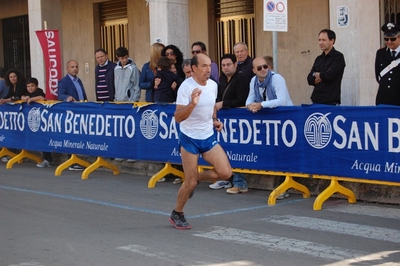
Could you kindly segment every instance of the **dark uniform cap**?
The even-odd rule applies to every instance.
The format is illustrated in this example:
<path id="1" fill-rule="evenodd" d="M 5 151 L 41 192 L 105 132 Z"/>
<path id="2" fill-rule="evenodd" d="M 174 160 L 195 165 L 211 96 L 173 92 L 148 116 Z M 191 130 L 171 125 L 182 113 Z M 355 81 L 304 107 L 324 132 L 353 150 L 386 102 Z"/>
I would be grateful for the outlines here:
<path id="1" fill-rule="evenodd" d="M 390 22 L 386 24 L 384 24 L 381 28 L 381 29 L 384 33 L 384 36 L 391 37 L 395 36 L 400 33 L 400 26 L 399 26 L 396 24 Z"/>

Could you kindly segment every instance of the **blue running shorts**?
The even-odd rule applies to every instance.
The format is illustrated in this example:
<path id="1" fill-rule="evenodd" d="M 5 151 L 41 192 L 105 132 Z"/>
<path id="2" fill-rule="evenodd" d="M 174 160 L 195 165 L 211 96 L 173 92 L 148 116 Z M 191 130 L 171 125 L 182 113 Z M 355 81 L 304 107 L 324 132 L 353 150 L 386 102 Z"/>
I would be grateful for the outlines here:
<path id="1" fill-rule="evenodd" d="M 210 150 L 216 145 L 218 144 L 218 142 L 215 137 L 215 135 L 213 135 L 206 139 L 202 140 L 194 139 L 180 132 L 179 135 L 179 147 L 183 147 L 187 152 L 194 154 L 202 154 Z"/>

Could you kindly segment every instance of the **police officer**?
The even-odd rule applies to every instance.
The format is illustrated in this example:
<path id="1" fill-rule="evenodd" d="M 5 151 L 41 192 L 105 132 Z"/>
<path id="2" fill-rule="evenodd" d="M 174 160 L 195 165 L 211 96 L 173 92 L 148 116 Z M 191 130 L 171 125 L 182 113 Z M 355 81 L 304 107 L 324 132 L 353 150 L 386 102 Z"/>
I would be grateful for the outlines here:
<path id="1" fill-rule="evenodd" d="M 384 39 L 386 47 L 379 49 L 376 54 L 375 65 L 375 73 L 376 79 L 379 84 L 378 92 L 376 98 L 376 105 L 381 104 L 400 105 L 400 31 L 400 26 L 393 23 L 388 23 L 383 25 L 381 29 L 384 33 Z"/>

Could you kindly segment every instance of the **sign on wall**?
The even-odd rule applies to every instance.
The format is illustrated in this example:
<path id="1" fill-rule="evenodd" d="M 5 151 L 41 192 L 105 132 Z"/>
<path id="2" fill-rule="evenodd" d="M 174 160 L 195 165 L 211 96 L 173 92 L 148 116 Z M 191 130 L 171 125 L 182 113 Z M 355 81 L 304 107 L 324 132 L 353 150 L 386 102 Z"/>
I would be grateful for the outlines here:
<path id="1" fill-rule="evenodd" d="M 338 27 L 347 27 L 349 22 L 349 10 L 348 6 L 337 6 L 337 23 Z"/>
<path id="2" fill-rule="evenodd" d="M 264 31 L 273 31 L 288 32 L 288 17 L 287 0 L 276 0 L 278 1 L 270 0 L 264 0 L 263 8 L 264 18 Z"/>

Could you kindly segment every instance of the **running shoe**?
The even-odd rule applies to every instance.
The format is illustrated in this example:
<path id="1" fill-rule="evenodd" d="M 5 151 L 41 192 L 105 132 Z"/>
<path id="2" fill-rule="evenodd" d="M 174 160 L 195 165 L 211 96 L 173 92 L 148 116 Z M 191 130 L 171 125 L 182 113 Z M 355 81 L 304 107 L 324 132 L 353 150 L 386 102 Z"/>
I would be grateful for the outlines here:
<path id="1" fill-rule="evenodd" d="M 186 220 L 183 212 L 179 213 L 174 210 L 169 218 L 169 221 L 173 224 L 176 229 L 180 230 L 184 230 L 191 229 L 191 227 L 189 223 Z"/>
<path id="2" fill-rule="evenodd" d="M 210 188 L 213 189 L 214 189 L 231 188 L 232 186 L 231 182 L 229 181 L 219 180 L 221 181 L 217 181 L 214 183 L 209 185 Z"/>
<path id="3" fill-rule="evenodd" d="M 41 163 L 36 165 L 37 167 L 41 168 L 52 167 L 53 165 L 52 163 L 46 160 L 43 160 Z"/>

